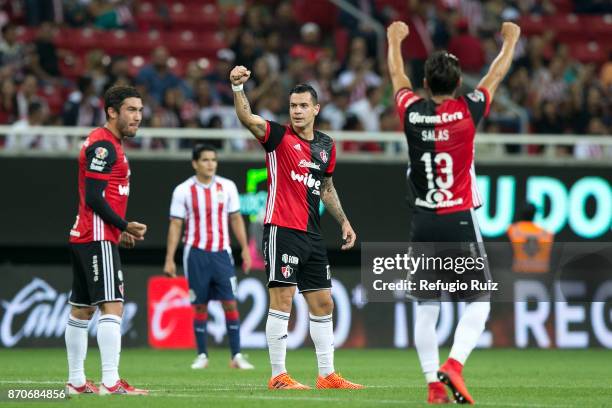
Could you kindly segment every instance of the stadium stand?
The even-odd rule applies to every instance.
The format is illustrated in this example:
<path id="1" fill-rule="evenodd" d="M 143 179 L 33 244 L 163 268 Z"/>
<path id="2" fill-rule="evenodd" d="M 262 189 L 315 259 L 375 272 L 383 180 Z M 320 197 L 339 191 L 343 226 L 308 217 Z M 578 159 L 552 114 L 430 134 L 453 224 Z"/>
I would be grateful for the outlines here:
<path id="1" fill-rule="evenodd" d="M 392 113 L 392 96 L 384 62 L 377 58 L 378 46 L 373 28 L 353 18 L 330 1 L 270 0 L 253 2 L 180 0 L 62 2 L 50 0 L 34 11 L 29 2 L 3 1 L 1 14 L 2 38 L 0 45 L 0 124 L 12 124 L 25 117 L 29 102 L 40 101 L 46 107 L 45 124 L 61 125 L 79 94 L 78 84 L 86 77 L 92 78 L 96 93 L 88 98 L 99 98 L 104 90 L 117 80 L 137 84 L 145 99 L 144 127 L 201 127 L 222 126 L 228 128 L 238 126 L 237 121 L 224 115 L 233 115 L 226 72 L 235 64 L 246 65 L 255 72 L 247 90 L 257 112 L 282 121 L 286 114 L 286 90 L 298 80 L 311 83 L 321 95 L 323 109 L 348 91 L 350 98 L 346 109 L 336 109 L 333 120 L 320 118 L 319 128 L 331 130 L 373 129 L 350 114 L 363 105 L 366 95 L 380 95 L 368 101 L 379 120 L 378 131 L 398 130 L 399 123 Z M 412 31 L 406 52 L 413 84 L 421 84 L 424 57 L 437 48 L 459 49 L 467 71 L 477 79 L 487 68 L 499 47 L 498 29 L 502 20 L 518 21 L 524 35 L 505 87 L 509 100 L 527 111 L 529 133 L 610 135 L 612 125 L 612 12 L 605 2 L 561 0 L 536 1 L 508 1 L 440 0 L 433 2 L 372 0 L 349 2 L 384 26 L 397 18 L 408 22 Z M 519 133 L 519 119 L 502 104 L 496 103 L 482 130 L 494 133 Z M 150 68 L 161 77 L 176 77 L 171 86 L 151 90 L 143 75 Z M 84 98 L 77 114 L 86 117 L 70 123 L 91 125 L 86 107 L 92 105 Z M 350 150 L 380 150 L 376 143 L 350 145 Z M 510 152 L 534 153 L 540 150 L 539 145 L 524 149 L 508 146 Z M 168 52 L 156 66 L 153 55 L 161 49 Z M 558 149 L 557 155 L 572 155 L 571 149 Z M 314 32 L 315 43 L 307 35 Z"/>

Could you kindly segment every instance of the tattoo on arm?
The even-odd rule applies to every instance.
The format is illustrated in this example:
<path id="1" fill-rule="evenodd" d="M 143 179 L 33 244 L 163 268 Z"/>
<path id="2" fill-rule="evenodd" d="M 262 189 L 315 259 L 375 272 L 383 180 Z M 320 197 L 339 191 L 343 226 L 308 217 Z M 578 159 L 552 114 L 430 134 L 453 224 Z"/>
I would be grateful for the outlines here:
<path id="1" fill-rule="evenodd" d="M 343 210 L 337 193 L 335 188 L 331 177 L 324 177 L 321 188 L 321 198 L 326 208 L 330 213 L 337 221 L 341 225 L 348 220 Z"/>
<path id="2" fill-rule="evenodd" d="M 249 122 L 249 120 L 253 115 L 248 99 L 244 91 L 234 92 L 235 98 L 235 104 L 236 112 L 240 121 L 257 137 L 260 138 L 264 136 L 266 132 L 266 125 L 265 121 L 261 120 L 254 124 Z"/>

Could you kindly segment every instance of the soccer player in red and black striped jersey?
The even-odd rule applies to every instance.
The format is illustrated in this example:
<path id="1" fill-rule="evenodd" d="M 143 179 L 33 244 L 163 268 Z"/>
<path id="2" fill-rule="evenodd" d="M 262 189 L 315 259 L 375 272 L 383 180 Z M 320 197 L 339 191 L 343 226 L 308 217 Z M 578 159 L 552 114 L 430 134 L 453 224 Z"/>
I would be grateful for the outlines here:
<path id="1" fill-rule="evenodd" d="M 457 96 L 456 92 L 461 84 L 460 60 L 445 51 L 434 52 L 426 61 L 424 87 L 429 95 L 423 97 L 414 92 L 411 82 L 405 73 L 400 43 L 409 35 L 408 26 L 402 22 L 393 22 L 388 29 L 388 65 L 396 99 L 396 104 L 408 142 L 410 162 L 408 173 L 409 196 L 412 209 L 410 238 L 412 242 L 472 242 L 479 248 L 480 256 L 486 257 L 474 212 L 481 204 L 481 198 L 477 190 L 474 163 L 474 141 L 476 128 L 483 117 L 487 116 L 494 94 L 510 67 L 515 47 L 520 35 L 520 28 L 512 23 L 503 23 L 501 32 L 504 42 L 501 51 L 476 89 L 466 95 Z M 490 308 L 488 298 L 482 297 L 468 304 L 458 324 L 449 358 L 440 368 L 436 332 L 436 326 L 440 309 L 439 301 L 420 301 L 417 305 L 415 328 L 415 344 L 429 388 L 428 403 L 449 403 L 442 381 L 447 385 L 458 403 L 474 403 L 465 386 L 462 375 L 462 368 L 484 329 Z"/>
<path id="2" fill-rule="evenodd" d="M 249 102 L 243 90 L 243 84 L 250 78 L 250 71 L 243 66 L 236 66 L 230 74 L 236 112 L 241 123 L 247 127 L 265 149 L 268 174 L 268 195 L 264 226 L 263 252 L 269 281 L 270 307 L 266 327 L 266 333 L 272 369 L 272 376 L 268 384 L 269 389 L 308 389 L 288 375 L 285 365 L 289 317 L 296 288 L 304 295 L 310 311 L 310 332 L 317 354 L 319 373 L 316 383 L 317 388 L 364 388 L 348 381 L 334 372 L 333 357 L 333 330 L 332 321 L 333 301 L 331 295 L 331 274 L 325 246 L 320 234 L 319 217 L 319 206 L 320 200 L 341 226 L 343 242 L 342 249 L 350 249 L 355 244 L 356 236 L 343 210 L 332 180 L 336 159 L 335 142 L 324 133 L 314 130 L 314 121 L 320 109 L 315 91 L 311 86 L 303 84 L 295 86 L 289 94 L 290 123 L 284 126 L 252 114 Z"/>
<path id="3" fill-rule="evenodd" d="M 143 106 L 141 97 L 134 87 L 114 86 L 107 90 L 104 97 L 107 122 L 104 127 L 93 129 L 80 150 L 78 179 L 79 199 L 78 215 L 70 233 L 70 242 L 73 267 L 73 285 L 69 302 L 72 306 L 65 334 L 69 368 L 69 379 L 66 387 L 69 394 L 95 393 L 106 394 L 147 394 L 147 391 L 135 388 L 119 377 L 118 370 L 121 341 L 120 327 L 123 310 L 124 288 L 118 245 L 128 248 L 133 247 L 137 240 L 142 240 L 146 232 L 146 225 L 125 220 L 129 191 L 130 167 L 121 142 L 135 135 L 141 122 Z M 89 322 L 97 307 L 100 311 L 97 334 L 102 366 L 102 379 L 99 390 L 84 374 L 84 362 L 87 350 Z"/>

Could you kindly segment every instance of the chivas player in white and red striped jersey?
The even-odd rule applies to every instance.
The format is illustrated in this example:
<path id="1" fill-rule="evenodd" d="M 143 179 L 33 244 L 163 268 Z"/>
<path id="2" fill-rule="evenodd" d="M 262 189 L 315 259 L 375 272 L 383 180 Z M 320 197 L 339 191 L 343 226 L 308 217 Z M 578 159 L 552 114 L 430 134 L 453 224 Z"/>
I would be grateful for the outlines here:
<path id="1" fill-rule="evenodd" d="M 194 147 L 192 154 L 192 165 L 196 174 L 175 188 L 172 196 L 166 258 L 163 272 L 172 277 L 176 276 L 176 266 L 174 258 L 184 225 L 183 240 L 184 245 L 183 258 L 183 269 L 189 284 L 191 302 L 195 310 L 194 329 L 198 352 L 196 359 L 191 367 L 195 369 L 206 368 L 208 364 L 208 357 L 206 341 L 207 317 L 207 305 L 209 300 L 220 300 L 224 309 L 231 354 L 230 366 L 244 370 L 254 368 L 240 353 L 240 322 L 235 296 L 237 286 L 228 228 L 228 221 L 236 238 L 240 245 L 244 271 L 249 272 L 251 263 L 245 226 L 241 215 L 238 192 L 234 182 L 217 174 L 217 157 L 215 149 L 210 145 L 200 144 Z"/>

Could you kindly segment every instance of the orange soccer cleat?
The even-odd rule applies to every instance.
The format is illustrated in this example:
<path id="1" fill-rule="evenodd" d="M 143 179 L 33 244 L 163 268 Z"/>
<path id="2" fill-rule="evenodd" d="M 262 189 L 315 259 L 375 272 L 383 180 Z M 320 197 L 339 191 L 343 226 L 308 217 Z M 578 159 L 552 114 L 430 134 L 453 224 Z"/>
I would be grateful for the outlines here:
<path id="1" fill-rule="evenodd" d="M 275 377 L 271 378 L 268 384 L 268 389 L 273 390 L 283 389 L 284 390 L 290 389 L 299 390 L 307 390 L 311 388 L 300 383 L 293 379 L 287 372 L 280 374 Z"/>
<path id="2" fill-rule="evenodd" d="M 359 384 L 353 383 L 345 379 L 340 375 L 336 373 L 332 373 L 326 377 L 319 375 L 316 381 L 316 388 L 321 389 L 361 389 L 365 388 L 364 386 Z"/>
<path id="3" fill-rule="evenodd" d="M 465 403 L 474 404 L 474 400 L 467 390 L 462 374 L 463 365 L 457 361 L 451 358 L 449 358 L 440 368 L 438 372 L 438 379 L 451 389 L 452 394 L 455 399 L 456 403 L 465 404 Z"/>

